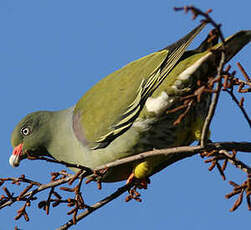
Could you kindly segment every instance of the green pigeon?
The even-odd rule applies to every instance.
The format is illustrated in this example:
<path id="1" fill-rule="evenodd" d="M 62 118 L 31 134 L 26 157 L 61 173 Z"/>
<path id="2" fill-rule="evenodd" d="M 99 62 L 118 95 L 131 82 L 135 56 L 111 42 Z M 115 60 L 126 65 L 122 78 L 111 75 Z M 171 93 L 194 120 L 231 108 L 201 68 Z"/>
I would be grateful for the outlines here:
<path id="1" fill-rule="evenodd" d="M 150 150 L 191 144 L 194 140 L 199 140 L 203 123 L 207 113 L 211 98 L 211 94 L 203 94 L 200 101 L 194 103 L 181 121 L 174 124 L 180 114 L 184 113 L 185 108 L 169 114 L 167 110 L 172 110 L 183 103 L 182 98 L 192 94 L 198 87 L 197 81 L 206 82 L 209 77 L 215 76 L 221 56 L 222 44 L 218 43 L 218 39 L 208 38 L 195 50 L 185 50 L 204 27 L 206 23 L 202 23 L 181 39 L 173 44 L 130 63 L 99 81 L 96 85 L 86 92 L 76 105 L 62 111 L 40 111 L 31 113 L 21 120 L 12 133 L 11 142 L 14 149 L 9 161 L 13 167 L 18 166 L 21 160 L 27 158 L 27 154 L 32 155 L 46 155 L 58 160 L 81 165 L 94 169 L 109 162 Z M 139 161 L 109 169 L 103 178 L 105 182 L 119 181 L 132 177 L 144 180 L 168 165 L 168 159 L 164 157 L 154 157 L 143 161 Z M 227 38 L 225 46 L 226 54 L 226 63 L 251 40 L 251 30 L 249 31 L 241 31 Z M 78 170 L 72 168 L 73 172 Z"/>

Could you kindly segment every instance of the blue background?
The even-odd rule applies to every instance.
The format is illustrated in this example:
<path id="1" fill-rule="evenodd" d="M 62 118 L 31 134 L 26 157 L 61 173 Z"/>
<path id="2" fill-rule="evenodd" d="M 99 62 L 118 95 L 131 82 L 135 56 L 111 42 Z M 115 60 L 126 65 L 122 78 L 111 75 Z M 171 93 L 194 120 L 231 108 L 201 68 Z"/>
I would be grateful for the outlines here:
<path id="1" fill-rule="evenodd" d="M 0 177 L 24 175 L 45 183 L 49 181 L 49 172 L 63 169 L 50 163 L 23 161 L 18 169 L 11 168 L 8 162 L 12 149 L 10 143 L 10 135 L 17 122 L 28 113 L 37 110 L 56 110 L 66 108 L 76 103 L 83 93 L 103 77 L 131 61 L 164 47 L 178 39 L 198 24 L 198 20 L 193 22 L 190 15 L 173 11 L 173 7 L 193 4 L 204 10 L 213 8 L 212 18 L 223 24 L 223 33 L 227 36 L 241 29 L 250 29 L 250 14 L 251 2 L 246 0 L 232 1 L 169 1 L 165 0 L 145 1 L 118 1 L 108 0 L 104 1 L 64 0 L 0 0 L 0 87 L 1 109 L 1 162 Z M 205 229 L 243 229 L 249 227 L 251 214 L 244 203 L 235 213 L 228 212 L 234 202 L 225 199 L 224 195 L 232 190 L 231 186 L 221 180 L 218 172 L 208 172 L 207 167 L 199 157 L 197 156 L 175 164 L 152 177 L 152 182 L 148 191 L 142 191 L 143 203 L 124 202 L 125 194 L 80 222 L 74 229 L 140 229 Z M 212 125 L 212 140 L 217 141 L 250 141 L 250 130 L 241 114 L 228 96 L 223 94 Z M 71 218 L 66 215 L 67 209 L 63 205 L 51 210 L 51 215 L 47 216 L 43 211 L 37 209 L 35 201 L 27 210 L 31 220 L 27 224 L 22 218 L 15 223 L 14 217 L 21 204 L 15 204 L 0 211 L 0 229 L 14 229 L 15 224 L 22 229 L 55 229 Z M 95 183 L 84 187 L 83 191 L 86 202 L 90 204 L 110 193 L 125 182 L 114 184 L 103 184 L 103 191 L 97 191 Z M 241 62 L 249 73 L 251 72 L 251 48 L 249 44 L 231 63 L 236 70 L 236 61 Z M 231 166 L 227 170 L 227 178 L 240 183 L 245 179 L 245 174 Z M 250 154 L 244 153 L 239 157 L 250 164 Z M 207 36 L 205 31 L 194 43 L 196 47 L 200 40 Z M 251 102 L 246 100 L 245 104 L 250 112 Z M 46 199 L 46 191 L 42 197 Z"/>

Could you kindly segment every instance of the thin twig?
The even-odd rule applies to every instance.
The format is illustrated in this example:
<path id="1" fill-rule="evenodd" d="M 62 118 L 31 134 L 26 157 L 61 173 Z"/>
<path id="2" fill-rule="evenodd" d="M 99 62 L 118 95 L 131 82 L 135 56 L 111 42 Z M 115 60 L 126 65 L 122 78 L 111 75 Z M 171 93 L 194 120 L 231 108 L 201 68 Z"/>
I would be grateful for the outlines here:
<path id="1" fill-rule="evenodd" d="M 243 67 L 238 61 L 237 64 L 237 65 L 240 70 L 245 78 L 247 82 L 251 82 L 251 80 L 247 73 Z"/>
<path id="2" fill-rule="evenodd" d="M 209 107 L 209 110 L 204 123 L 203 125 L 201 137 L 201 143 L 200 141 L 201 146 L 205 146 L 207 141 L 209 129 L 212 119 L 215 113 L 216 108 L 219 98 L 221 90 L 222 84 L 220 80 L 217 83 L 216 89 L 216 93 L 214 93 L 211 103 Z M 224 66 L 225 59 L 225 55 L 222 51 L 220 63 L 218 69 L 217 77 L 215 78 L 221 78 L 222 71 Z"/>
<path id="3" fill-rule="evenodd" d="M 231 96 L 233 100 L 241 111 L 249 125 L 250 129 L 251 127 L 251 120 L 248 115 L 244 107 L 245 106 L 242 106 L 240 105 L 238 100 L 232 91 L 233 90 L 230 90 L 226 89 L 225 91 Z"/>
<path id="4" fill-rule="evenodd" d="M 154 150 L 142 153 L 115 161 L 101 166 L 96 168 L 95 170 L 105 169 L 107 168 L 109 169 L 129 163 L 137 161 L 141 161 L 152 157 L 159 156 L 165 157 L 168 162 L 167 166 L 172 164 L 178 161 L 202 152 L 212 150 L 214 149 L 219 150 L 226 149 L 224 150 L 231 151 L 233 148 L 237 151 L 247 152 L 251 152 L 251 142 L 220 142 L 218 143 L 212 143 L 208 144 L 204 147 L 198 146 L 185 146 L 169 148 L 166 149 Z M 64 184 L 72 180 L 76 175 L 69 175 L 67 177 L 53 181 L 47 184 L 43 184 L 38 187 L 37 188 L 22 195 L 22 198 L 33 196 L 39 192 L 59 185 Z M 13 203 L 17 201 L 17 197 L 12 197 L 12 199 L 5 202 L 0 205 L 0 209 L 4 208 L 4 207 L 12 205 Z M 87 176 L 88 174 L 84 175 Z M 5 178 L 0 178 L 3 179 Z"/>
<path id="5" fill-rule="evenodd" d="M 205 147 L 199 146 L 185 146 L 175 147 L 164 149 L 154 150 L 142 153 L 132 156 L 117 160 L 110 163 L 108 163 L 96 168 L 96 170 L 99 170 L 105 168 L 111 169 L 111 168 L 115 167 L 132 162 L 138 161 L 142 161 L 155 156 L 162 156 L 170 159 L 170 164 L 180 159 L 184 159 L 185 158 L 190 157 L 198 153 L 202 152 L 206 150 L 211 150 L 215 149 L 220 150 L 224 149 L 230 152 L 233 148 L 237 151 L 247 152 L 251 152 L 251 142 L 216 142 L 214 143 L 208 143 Z"/>
<path id="6" fill-rule="evenodd" d="M 175 7 L 174 10 L 178 11 L 183 10 L 186 12 L 191 11 L 193 15 L 193 19 L 200 15 L 200 16 L 204 17 L 204 21 L 205 21 L 213 26 L 216 30 L 222 43 L 222 48 L 221 57 L 217 72 L 217 77 L 215 78 L 221 79 L 222 74 L 225 62 L 225 39 L 222 32 L 220 28 L 221 26 L 222 25 L 216 23 L 210 16 L 209 13 L 213 11 L 211 9 L 206 12 L 204 12 L 197 8 L 193 6 L 186 6 L 184 7 Z M 209 110 L 203 126 L 202 131 L 200 143 L 201 146 L 205 146 L 207 141 L 209 129 L 211 122 L 215 112 L 222 86 L 221 81 L 220 79 L 218 82 L 217 80 L 216 92 L 213 97 L 213 98 L 209 107 Z"/>
<path id="7" fill-rule="evenodd" d="M 236 167 L 246 173 L 251 173 L 251 167 L 241 161 L 235 157 L 234 159 L 231 157 L 227 151 L 227 150 L 224 149 L 219 151 L 220 154 L 224 154 L 227 158 L 228 162 L 229 162 Z"/>
<path id="8" fill-rule="evenodd" d="M 61 161 L 47 157 L 43 156 L 33 156 L 28 154 L 28 159 L 33 160 L 44 160 L 48 162 L 64 165 L 67 167 L 72 168 L 78 168 L 83 170 L 91 174 L 94 172 L 88 167 L 78 164 L 71 163 L 63 161 Z"/>
<path id="9" fill-rule="evenodd" d="M 54 173 L 50 183 L 44 184 L 27 179 L 23 180 L 19 178 L 0 178 L 0 186 L 7 181 L 12 181 L 15 185 L 21 182 L 30 183 L 18 196 L 14 196 L 6 187 L 3 187 L 6 195 L 1 197 L 0 209 L 6 206 L 11 205 L 17 201 L 25 201 L 25 205 L 18 212 L 18 218 L 23 215 L 26 220 L 29 220 L 25 207 L 30 205 L 30 201 L 35 199 L 34 195 L 41 191 L 51 188 L 45 207 L 48 215 L 50 205 L 55 206 L 61 203 L 67 203 L 69 207 L 73 207 L 67 214 L 73 214 L 73 218 L 57 230 L 67 229 L 90 214 L 113 200 L 128 190 L 132 188 L 133 184 L 128 184 L 121 187 L 110 195 L 91 206 L 85 205 L 80 190 L 82 183 L 83 177 L 95 175 L 100 170 L 106 170 L 100 177 L 102 182 L 102 177 L 106 172 L 115 167 L 121 166 L 129 163 L 142 161 L 157 156 L 162 156 L 167 163 L 166 166 L 170 165 L 175 162 L 194 155 L 206 151 L 210 153 L 207 155 L 213 158 L 205 160 L 212 163 L 210 170 L 216 166 L 220 172 L 223 178 L 225 178 L 224 172 L 227 161 L 247 173 L 250 173 L 250 167 L 235 157 L 234 151 L 232 156 L 226 151 L 237 150 L 235 151 L 251 152 L 251 142 L 237 142 L 207 143 L 208 132 L 218 101 L 222 87 L 222 78 L 224 78 L 223 90 L 225 90 L 231 95 L 233 99 L 239 106 L 248 122 L 251 128 L 251 122 L 243 106 L 243 100 L 239 103 L 236 97 L 230 89 L 229 85 L 239 85 L 238 92 L 244 93 L 250 91 L 244 87 L 250 84 L 250 79 L 244 69 L 239 66 L 246 80 L 246 82 L 240 80 L 236 78 L 231 80 L 228 76 L 223 76 L 223 70 L 225 63 L 225 50 L 224 48 L 225 40 L 221 30 L 221 25 L 216 23 L 209 15 L 210 11 L 204 12 L 192 6 L 188 7 L 176 8 L 177 11 L 182 9 L 186 11 L 191 10 L 193 14 L 193 19 L 199 15 L 203 16 L 205 21 L 213 25 L 217 31 L 222 42 L 221 58 L 219 61 L 216 79 L 216 90 L 202 86 L 199 94 L 192 96 L 196 96 L 199 102 L 201 94 L 207 90 L 214 94 L 203 126 L 201 138 L 200 146 L 184 146 L 158 150 L 149 151 L 114 161 L 98 167 L 93 170 L 87 167 L 62 161 L 58 161 L 47 157 L 39 156 L 34 157 L 28 154 L 29 158 L 35 160 L 45 160 L 49 162 L 61 164 L 71 168 L 78 168 L 81 170 L 74 175 L 64 175 L 62 178 L 56 179 L 60 174 Z M 68 198 L 67 200 L 63 200 L 59 194 L 54 191 L 54 187 L 67 183 L 70 185 L 79 178 L 79 183 L 74 188 L 64 187 L 60 189 L 70 192 L 75 192 L 75 199 Z M 239 186 L 237 193 L 241 193 L 239 198 L 235 203 L 233 210 L 239 207 L 243 197 L 244 186 L 240 191 Z M 190 109 L 188 105 L 179 108 L 186 108 L 185 112 L 181 115 L 177 121 L 179 123 Z M 86 210 L 77 216 L 78 210 L 86 208 Z M 222 168 L 218 160 L 224 160 Z M 34 184 L 37 188 L 30 191 Z M 51 199 L 52 195 L 55 195 L 57 199 Z M 210 156 L 212 149 L 215 150 Z M 250 189 L 246 182 L 245 186 Z M 251 207 L 249 199 L 248 203 Z M 231 76 L 234 78 L 234 74 Z M 171 112 L 177 111 L 177 109 Z"/>
<path id="10" fill-rule="evenodd" d="M 127 184 L 117 189 L 115 192 L 103 199 L 93 205 L 88 207 L 85 211 L 81 213 L 77 216 L 76 217 L 75 221 L 78 222 L 90 214 L 103 206 L 107 204 L 113 200 L 118 197 L 125 192 L 129 190 L 132 186 L 131 184 Z M 62 226 L 56 229 L 59 230 L 65 230 L 72 226 L 74 224 L 72 219 L 70 220 Z"/>
<path id="11" fill-rule="evenodd" d="M 197 8 L 193 6 L 187 6 L 183 7 L 174 7 L 175 12 L 176 11 L 179 11 L 184 10 L 186 12 L 190 10 L 193 14 L 193 19 L 194 19 L 199 15 L 203 16 L 205 19 L 203 20 L 210 24 L 218 31 L 219 35 L 220 38 L 224 46 L 225 42 L 225 40 L 222 31 L 220 30 L 221 24 L 217 24 L 210 16 L 209 13 L 213 12 L 212 11 L 212 9 L 210 9 L 206 12 L 204 12 Z"/>
<path id="12" fill-rule="evenodd" d="M 74 175 L 71 175 L 71 176 L 64 178 L 61 179 L 56 181 L 51 182 L 47 184 L 43 184 L 41 185 L 37 188 L 29 192 L 25 193 L 22 197 L 28 197 L 32 195 L 35 195 L 37 193 L 47 189 L 53 187 L 66 183 L 74 177 Z M 16 200 L 17 198 L 16 196 L 14 200 L 10 200 L 4 203 L 0 206 L 0 209 L 4 208 L 4 207 L 12 205 Z"/>

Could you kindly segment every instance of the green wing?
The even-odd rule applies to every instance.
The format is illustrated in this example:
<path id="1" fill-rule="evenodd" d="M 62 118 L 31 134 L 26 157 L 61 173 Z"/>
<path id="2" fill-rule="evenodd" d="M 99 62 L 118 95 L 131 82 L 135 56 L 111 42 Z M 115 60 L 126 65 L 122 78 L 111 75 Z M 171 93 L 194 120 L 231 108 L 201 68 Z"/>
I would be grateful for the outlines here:
<path id="1" fill-rule="evenodd" d="M 100 81 L 83 96 L 76 105 L 73 114 L 73 125 L 74 131 L 77 137 L 82 143 L 87 144 L 93 149 L 102 148 L 106 146 L 116 138 L 130 128 L 142 109 L 146 100 L 162 82 L 178 62 L 188 46 L 200 31 L 204 28 L 205 24 L 201 24 L 183 38 L 174 44 L 164 49 L 146 56 L 129 64 L 109 75 Z"/>

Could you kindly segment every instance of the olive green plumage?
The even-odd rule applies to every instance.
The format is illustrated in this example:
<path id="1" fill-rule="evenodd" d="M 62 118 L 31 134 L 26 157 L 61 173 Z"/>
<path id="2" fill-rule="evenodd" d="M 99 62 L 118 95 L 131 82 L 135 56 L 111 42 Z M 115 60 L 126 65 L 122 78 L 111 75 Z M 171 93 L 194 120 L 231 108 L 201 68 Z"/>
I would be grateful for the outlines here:
<path id="1" fill-rule="evenodd" d="M 117 137 L 127 130 L 138 116 L 144 105 L 145 100 L 147 99 L 168 75 L 185 51 L 188 46 L 196 35 L 204 28 L 205 24 L 201 24 L 179 41 L 171 46 L 159 51 L 146 56 L 136 61 L 130 63 L 124 67 L 117 71 L 116 71 L 100 81 L 81 98 L 74 109 L 74 115 L 81 118 L 74 124 L 76 129 L 81 132 L 82 129 L 82 134 L 78 132 L 79 135 L 84 137 L 91 147 L 97 148 L 104 147 Z"/>
<path id="2" fill-rule="evenodd" d="M 220 58 L 221 43 L 216 45 L 216 39 L 209 46 L 205 40 L 197 49 L 190 51 L 185 51 L 188 46 L 205 25 L 201 24 L 183 38 L 174 44 L 131 63 L 101 80 L 83 96 L 75 106 L 65 110 L 53 112 L 42 111 L 29 114 L 19 123 L 13 132 L 11 143 L 15 148 L 10 160 L 11 165 L 18 166 L 20 160 L 26 157 L 26 153 L 49 155 L 57 159 L 94 168 L 117 159 L 132 155 L 155 148 L 160 148 L 183 145 L 187 145 L 200 138 L 201 128 L 207 112 L 210 101 L 210 95 L 204 95 L 201 101 L 191 108 L 185 118 L 177 125 L 172 124 L 184 110 L 169 114 L 165 111 L 175 108 L 181 104 L 180 98 L 192 93 L 197 87 L 196 80 L 206 81 L 208 77 L 215 74 Z M 109 170 L 104 181 L 114 181 L 126 179 L 133 171 L 138 179 L 152 175 L 168 165 L 168 159 L 157 157 L 145 161 L 131 164 Z M 225 45 L 227 62 L 251 40 L 251 31 L 241 31 L 228 38 Z"/>

